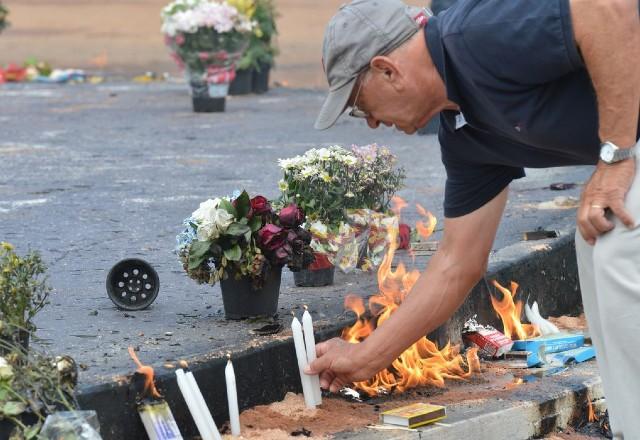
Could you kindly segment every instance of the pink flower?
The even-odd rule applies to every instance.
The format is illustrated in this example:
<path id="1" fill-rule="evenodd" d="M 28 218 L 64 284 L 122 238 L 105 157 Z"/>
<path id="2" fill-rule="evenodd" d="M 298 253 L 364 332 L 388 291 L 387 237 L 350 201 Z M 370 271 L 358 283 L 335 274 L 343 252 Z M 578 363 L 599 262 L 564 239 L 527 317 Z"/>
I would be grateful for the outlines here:
<path id="1" fill-rule="evenodd" d="M 175 36 L 175 41 L 178 46 L 182 46 L 185 42 L 185 38 L 183 34 L 179 33 Z"/>

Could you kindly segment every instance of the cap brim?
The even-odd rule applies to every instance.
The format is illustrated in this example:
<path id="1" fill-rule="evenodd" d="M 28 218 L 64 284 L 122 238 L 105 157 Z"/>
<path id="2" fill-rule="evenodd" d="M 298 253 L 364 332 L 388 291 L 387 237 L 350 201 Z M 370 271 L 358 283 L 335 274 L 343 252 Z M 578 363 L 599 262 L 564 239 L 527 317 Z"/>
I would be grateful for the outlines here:
<path id="1" fill-rule="evenodd" d="M 315 129 L 322 130 L 330 128 L 338 119 L 345 109 L 356 82 L 356 78 L 354 78 L 336 90 L 330 91 L 323 105 L 314 125 Z"/>

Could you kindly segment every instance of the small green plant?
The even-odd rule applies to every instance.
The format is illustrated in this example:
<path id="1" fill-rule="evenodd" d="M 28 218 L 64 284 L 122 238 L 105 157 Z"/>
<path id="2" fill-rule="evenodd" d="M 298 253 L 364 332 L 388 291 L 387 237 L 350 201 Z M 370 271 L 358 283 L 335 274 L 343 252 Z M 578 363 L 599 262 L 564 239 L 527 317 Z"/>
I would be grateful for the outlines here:
<path id="1" fill-rule="evenodd" d="M 8 9 L 0 2 L 0 33 L 4 29 L 9 25 L 8 21 L 6 19 L 9 13 Z"/>
<path id="2" fill-rule="evenodd" d="M 47 416 L 57 411 L 72 411 L 78 408 L 73 392 L 77 379 L 77 368 L 75 362 L 70 357 L 59 357 L 52 359 L 32 351 L 28 352 L 5 341 L 0 341 L 3 350 L 10 353 L 0 358 L 0 423 L 10 423 L 14 426 L 9 440 L 29 440 L 36 439 Z"/>
<path id="3" fill-rule="evenodd" d="M 12 245 L 1 241 L 0 246 L 0 323 L 0 339 L 10 339 L 14 341 L 18 340 L 20 334 L 25 332 L 32 333 L 35 329 L 32 318 L 46 305 L 50 289 L 46 283 L 46 266 L 37 252 L 31 252 L 22 258 L 16 254 Z"/>

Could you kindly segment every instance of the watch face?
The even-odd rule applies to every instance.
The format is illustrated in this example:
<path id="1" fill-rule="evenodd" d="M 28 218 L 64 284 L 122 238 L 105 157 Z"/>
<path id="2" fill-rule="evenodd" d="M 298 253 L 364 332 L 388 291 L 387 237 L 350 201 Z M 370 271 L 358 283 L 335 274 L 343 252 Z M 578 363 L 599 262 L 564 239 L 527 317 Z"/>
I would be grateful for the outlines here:
<path id="1" fill-rule="evenodd" d="M 605 145 L 602 149 L 601 154 L 600 153 L 601 159 L 605 162 L 609 162 L 613 160 L 614 156 L 614 150 L 609 145 Z"/>

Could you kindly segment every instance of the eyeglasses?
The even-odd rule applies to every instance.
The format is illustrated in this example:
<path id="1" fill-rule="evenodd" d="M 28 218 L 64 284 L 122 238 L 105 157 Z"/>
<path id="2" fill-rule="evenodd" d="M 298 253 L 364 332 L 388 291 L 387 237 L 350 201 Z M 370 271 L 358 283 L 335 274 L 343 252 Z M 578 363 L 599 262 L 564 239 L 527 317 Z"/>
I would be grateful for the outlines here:
<path id="1" fill-rule="evenodd" d="M 359 95 L 364 84 L 366 75 L 368 73 L 368 69 L 364 74 L 360 80 L 360 83 L 352 105 L 348 115 L 352 117 L 358 118 L 362 118 L 366 119 L 370 116 L 369 113 L 357 107 L 357 103 Z"/>

